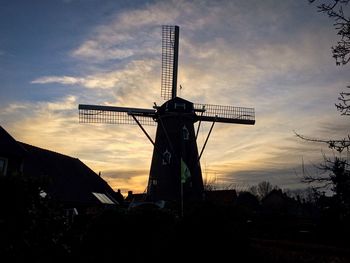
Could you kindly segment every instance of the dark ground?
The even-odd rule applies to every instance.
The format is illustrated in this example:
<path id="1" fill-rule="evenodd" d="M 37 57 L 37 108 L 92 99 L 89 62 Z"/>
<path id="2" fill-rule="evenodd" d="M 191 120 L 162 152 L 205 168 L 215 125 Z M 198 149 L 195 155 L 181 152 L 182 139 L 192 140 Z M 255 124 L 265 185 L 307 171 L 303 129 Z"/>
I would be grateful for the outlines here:
<path id="1" fill-rule="evenodd" d="M 167 211 L 147 210 L 138 210 L 125 213 L 121 211 L 106 211 L 96 218 L 88 227 L 81 241 L 77 243 L 72 255 L 81 261 L 88 262 L 109 262 L 117 257 L 133 261 L 140 260 L 168 261 L 183 260 L 187 258 L 192 258 L 199 261 L 214 260 L 218 262 L 224 261 L 243 262 L 350 262 L 349 227 L 338 224 L 337 226 L 315 225 L 303 221 L 281 216 L 255 217 L 249 217 L 243 214 L 235 208 L 221 207 L 206 205 L 186 212 L 184 218 L 180 218 Z"/>
<path id="2" fill-rule="evenodd" d="M 302 206 L 301 213 L 292 212 L 289 205 L 276 210 L 264 209 L 256 202 L 226 205 L 208 203 L 186 204 L 184 217 L 179 217 L 174 207 L 167 207 L 161 210 L 154 207 L 139 207 L 130 211 L 125 207 L 100 207 L 87 213 L 82 213 L 69 219 L 63 206 L 47 198 L 43 199 L 38 195 L 35 183 L 3 178 L 0 182 L 0 262 L 87 262 L 99 263 L 126 260 L 133 262 L 138 260 L 158 262 L 184 261 L 190 259 L 201 261 L 212 260 L 216 262 L 292 262 L 319 263 L 328 262 L 341 263 L 350 262 L 350 227 L 348 213 L 335 209 L 321 210 L 312 205 L 306 204 Z"/>

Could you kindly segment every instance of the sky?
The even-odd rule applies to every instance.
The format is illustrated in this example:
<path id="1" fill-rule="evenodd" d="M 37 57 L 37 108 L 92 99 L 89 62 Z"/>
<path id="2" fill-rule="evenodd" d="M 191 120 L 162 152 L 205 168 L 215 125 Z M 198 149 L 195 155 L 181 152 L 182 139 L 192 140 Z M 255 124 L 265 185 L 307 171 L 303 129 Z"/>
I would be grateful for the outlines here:
<path id="1" fill-rule="evenodd" d="M 325 145 L 303 141 L 295 136 L 295 132 L 314 138 L 344 138 L 349 132 L 349 121 L 337 111 L 334 105 L 340 92 L 349 84 L 349 67 L 336 66 L 330 48 L 336 43 L 337 38 L 332 21 L 305 0 L 255 0 L 141 1 L 87 0 L 0 0 L 0 123 L 16 140 L 78 158 L 103 177 L 115 189 L 121 189 L 124 194 L 129 190 L 141 193 L 146 189 L 153 148 L 151 144 L 137 125 L 83 124 L 78 121 L 78 104 L 90 104 L 150 108 L 156 103 L 160 106 L 164 101 L 160 95 L 161 61 L 161 25 L 180 25 L 179 70 L 178 84 L 183 87 L 177 95 L 193 102 L 256 108 L 256 125 L 216 124 L 201 160 L 203 177 L 216 182 L 216 187 L 235 187 L 243 189 L 263 181 L 268 181 L 282 188 L 295 189 L 305 187 L 301 182 L 302 162 L 307 173 L 318 173 L 314 166 L 322 162 L 323 154 L 334 155 Z M 202 122 L 198 140 L 198 149 L 202 147 L 211 124 Z M 154 138 L 156 128 L 148 125 L 145 130 Z"/>

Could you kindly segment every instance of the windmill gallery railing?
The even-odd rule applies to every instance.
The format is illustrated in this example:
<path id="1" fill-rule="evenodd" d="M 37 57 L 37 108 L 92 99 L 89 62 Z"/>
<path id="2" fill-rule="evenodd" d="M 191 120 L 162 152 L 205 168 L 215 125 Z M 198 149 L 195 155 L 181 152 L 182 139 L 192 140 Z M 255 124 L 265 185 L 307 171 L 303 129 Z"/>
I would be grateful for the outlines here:
<path id="1" fill-rule="evenodd" d="M 254 108 L 239 107 L 208 104 L 201 104 L 195 103 L 194 106 L 195 111 L 202 111 L 199 118 L 203 121 L 214 121 L 219 122 L 228 123 L 251 124 L 255 124 L 255 112 Z"/>

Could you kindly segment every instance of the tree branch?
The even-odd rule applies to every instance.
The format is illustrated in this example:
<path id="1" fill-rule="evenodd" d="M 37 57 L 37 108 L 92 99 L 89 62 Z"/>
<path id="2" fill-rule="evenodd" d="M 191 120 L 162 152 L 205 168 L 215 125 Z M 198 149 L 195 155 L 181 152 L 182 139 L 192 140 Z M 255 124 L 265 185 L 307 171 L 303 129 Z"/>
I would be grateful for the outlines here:
<path id="1" fill-rule="evenodd" d="M 343 65 L 347 64 L 350 60 L 350 18 L 345 15 L 343 7 L 346 7 L 350 0 L 333 0 L 332 2 L 327 4 L 323 3 L 317 6 L 319 12 L 325 13 L 331 18 L 335 20 L 334 26 L 336 30 L 338 30 L 337 34 L 340 36 L 340 41 L 338 41 L 336 45 L 332 47 L 333 58 L 334 57 L 336 61 L 336 65 Z M 318 0 L 308 0 L 312 4 Z"/>
<path id="2" fill-rule="evenodd" d="M 341 112 L 341 115 L 350 115 L 350 92 L 342 92 L 340 93 L 340 97 L 338 97 L 338 100 L 341 101 L 337 104 L 335 104 L 337 110 Z M 348 86 L 346 87 L 350 89 L 350 86 Z"/>
<path id="3" fill-rule="evenodd" d="M 340 153 L 345 150 L 349 151 L 350 149 L 350 136 L 349 134 L 347 138 L 345 138 L 337 140 L 329 139 L 331 140 L 320 139 L 314 138 L 310 138 L 299 134 L 294 131 L 295 135 L 303 140 L 311 142 L 323 143 L 328 144 L 328 147 L 337 151 Z"/>

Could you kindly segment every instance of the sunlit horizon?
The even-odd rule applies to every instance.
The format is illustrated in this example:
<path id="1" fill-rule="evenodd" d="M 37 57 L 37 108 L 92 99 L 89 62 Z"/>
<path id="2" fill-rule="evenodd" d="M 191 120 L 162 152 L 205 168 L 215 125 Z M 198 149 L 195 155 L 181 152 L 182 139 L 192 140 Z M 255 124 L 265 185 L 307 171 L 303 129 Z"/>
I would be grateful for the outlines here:
<path id="1" fill-rule="evenodd" d="M 146 189 L 153 150 L 152 145 L 137 125 L 84 124 L 78 120 L 78 104 L 111 105 L 129 107 L 152 108 L 154 104 L 160 105 L 165 102 L 160 96 L 161 58 L 161 24 L 180 25 L 179 77 L 178 84 L 182 87 L 177 95 L 192 102 L 256 108 L 256 124 L 251 126 L 216 124 L 201 161 L 203 177 L 216 178 L 217 187 L 237 186 L 243 188 L 267 181 L 282 188 L 294 189 L 308 187 L 300 182 L 302 159 L 308 171 L 315 172 L 315 165 L 323 161 L 322 153 L 333 155 L 326 145 L 302 141 L 294 132 L 317 138 L 344 138 L 348 133 L 348 125 L 335 107 L 338 95 L 348 84 L 349 68 L 335 66 L 330 49 L 337 37 L 331 20 L 319 14 L 315 8 L 306 1 L 217 1 L 143 1 L 123 3 L 104 1 L 75 2 L 55 0 L 34 5 L 28 4 L 6 3 L 2 9 L 0 30 L 6 38 L 0 44 L 0 76 L 3 81 L 0 90 L 0 123 L 16 140 L 78 158 L 106 180 L 114 190 L 121 189 L 124 195 L 129 191 L 142 192 Z M 211 124 L 202 122 L 197 147 L 201 149 Z M 147 126 L 146 129 L 154 139 L 156 128 Z"/>

